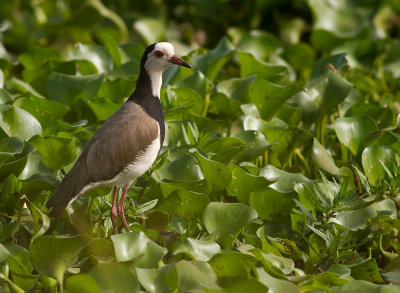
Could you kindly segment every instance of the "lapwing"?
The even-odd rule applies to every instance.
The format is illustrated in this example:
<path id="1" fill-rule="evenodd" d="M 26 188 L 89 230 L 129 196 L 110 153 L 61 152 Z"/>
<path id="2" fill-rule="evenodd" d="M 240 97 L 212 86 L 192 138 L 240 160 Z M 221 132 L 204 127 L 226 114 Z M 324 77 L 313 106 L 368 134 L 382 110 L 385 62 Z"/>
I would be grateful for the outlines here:
<path id="1" fill-rule="evenodd" d="M 127 232 L 131 231 L 124 215 L 124 204 L 129 188 L 133 181 L 145 173 L 154 163 L 163 143 L 165 134 L 165 127 L 162 107 L 160 99 L 160 91 L 162 83 L 162 73 L 170 65 L 178 65 L 191 68 L 188 63 L 174 55 L 174 46 L 166 41 L 147 46 L 140 63 L 140 71 L 134 92 L 118 111 L 113 114 L 97 131 L 82 152 L 75 165 L 63 179 L 47 203 L 51 215 L 56 217 L 60 215 L 69 203 L 89 190 L 100 185 L 114 186 L 111 213 L 111 217 L 114 233 L 118 233 L 117 218 L 119 216 Z M 118 193 L 120 187 L 124 188 L 117 207 Z"/>

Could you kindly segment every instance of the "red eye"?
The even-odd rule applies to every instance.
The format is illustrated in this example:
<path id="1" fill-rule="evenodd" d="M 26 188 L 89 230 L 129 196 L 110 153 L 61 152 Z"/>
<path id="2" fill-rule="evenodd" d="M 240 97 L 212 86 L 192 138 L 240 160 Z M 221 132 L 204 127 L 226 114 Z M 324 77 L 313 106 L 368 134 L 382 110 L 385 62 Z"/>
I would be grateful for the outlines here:
<path id="1" fill-rule="evenodd" d="M 161 51 L 158 50 L 154 52 L 154 55 L 158 58 L 160 58 L 165 54 Z"/>

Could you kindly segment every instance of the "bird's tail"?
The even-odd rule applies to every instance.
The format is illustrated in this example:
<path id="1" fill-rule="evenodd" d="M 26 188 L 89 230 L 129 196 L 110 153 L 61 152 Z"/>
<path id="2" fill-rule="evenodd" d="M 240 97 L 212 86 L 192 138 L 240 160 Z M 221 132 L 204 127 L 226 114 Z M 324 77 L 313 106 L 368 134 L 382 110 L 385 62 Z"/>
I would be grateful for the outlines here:
<path id="1" fill-rule="evenodd" d="M 58 217 L 73 199 L 81 195 L 83 189 L 85 185 L 85 178 L 84 174 L 79 174 L 79 168 L 75 165 L 73 169 L 65 176 L 63 180 L 57 188 L 55 192 L 50 198 L 46 204 L 47 207 L 50 211 L 50 215 L 54 217 Z"/>

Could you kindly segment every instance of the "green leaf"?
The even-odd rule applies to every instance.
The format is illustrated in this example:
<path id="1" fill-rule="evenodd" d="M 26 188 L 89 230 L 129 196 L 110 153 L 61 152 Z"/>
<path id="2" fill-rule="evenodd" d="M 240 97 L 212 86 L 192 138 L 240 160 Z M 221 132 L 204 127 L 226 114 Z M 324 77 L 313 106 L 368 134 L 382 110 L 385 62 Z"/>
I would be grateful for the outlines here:
<path id="1" fill-rule="evenodd" d="M 335 175 L 339 175 L 339 169 L 336 165 L 331 155 L 319 142 L 316 138 L 314 138 L 314 142 L 313 144 L 311 158 L 318 164 L 320 168 L 331 173 Z"/>
<path id="2" fill-rule="evenodd" d="M 97 45 L 90 45 L 76 44 L 73 50 L 68 53 L 69 57 L 75 60 L 85 60 L 91 62 L 96 68 L 98 73 L 108 73 L 112 71 L 113 67 L 113 61 L 110 55 L 104 47 Z"/>
<path id="3" fill-rule="evenodd" d="M 252 255 L 238 252 L 234 251 L 224 251 L 215 255 L 209 262 L 210 265 L 218 277 L 221 284 L 225 285 L 231 283 L 237 282 L 239 280 L 244 280 L 249 278 L 255 271 L 255 265 L 257 261 Z"/>
<path id="4" fill-rule="evenodd" d="M 7 110 L 3 111 L 0 110 L 0 126 L 8 136 L 12 136 L 17 137 L 24 140 L 27 140 L 36 135 L 42 135 L 42 128 L 40 124 L 36 118 L 31 114 L 25 110 L 17 107 L 12 107 Z"/>
<path id="5" fill-rule="evenodd" d="M 262 268 L 257 268 L 258 277 L 261 282 L 268 287 L 268 291 L 275 292 L 282 292 L 295 293 L 299 292 L 299 288 L 294 284 L 286 280 L 282 280 L 275 278 L 270 275 Z"/>
<path id="6" fill-rule="evenodd" d="M 21 54 L 18 59 L 25 68 L 29 70 L 33 70 L 39 68 L 45 64 L 46 62 L 51 60 L 56 61 L 61 60 L 61 55 L 59 51 L 55 49 L 43 47 L 34 47 L 30 49 Z"/>
<path id="7" fill-rule="evenodd" d="M 37 272 L 44 275 L 55 278 L 62 286 L 64 274 L 71 265 L 77 260 L 79 252 L 85 247 L 85 240 L 80 236 L 69 237 L 63 236 L 53 236 L 47 235 L 38 237 L 29 247 L 29 252 L 32 264 Z"/>
<path id="8" fill-rule="evenodd" d="M 178 273 L 179 279 L 179 288 L 180 292 L 191 292 L 202 289 L 207 288 L 215 290 L 219 290 L 220 288 L 217 284 L 217 278 L 214 272 L 208 263 L 201 261 L 190 261 L 182 260 L 175 264 Z"/>
<path id="9" fill-rule="evenodd" d="M 211 192 L 215 192 L 223 190 L 228 186 L 231 180 L 231 172 L 228 167 L 218 162 L 210 160 L 201 155 L 196 149 L 191 149 L 190 152 L 195 156 L 198 161 L 202 171 L 203 171 L 204 177 L 206 179 L 210 182 L 211 186 Z"/>
<path id="10" fill-rule="evenodd" d="M 253 208 L 241 203 L 227 203 L 211 202 L 205 209 L 203 215 L 203 221 L 208 233 L 215 235 L 217 241 L 226 249 L 231 249 L 233 245 L 233 242 L 243 227 L 249 222 L 257 217 L 257 212 Z"/>
<path id="11" fill-rule="evenodd" d="M 159 185 L 164 198 L 166 198 L 174 191 L 178 189 L 196 192 L 199 193 L 209 193 L 211 189 L 210 184 L 208 180 L 202 179 L 204 180 L 192 181 L 180 181 L 164 182 L 160 182 Z"/>
<path id="12" fill-rule="evenodd" d="M 246 148 L 246 143 L 242 140 L 238 138 L 232 137 L 215 137 L 208 142 L 203 148 L 207 153 L 211 153 L 211 159 L 219 162 L 225 164 L 229 163 L 236 155 Z"/>
<path id="13" fill-rule="evenodd" d="M 269 186 L 279 192 L 287 193 L 294 192 L 294 184 L 301 182 L 315 182 L 309 179 L 300 173 L 289 173 L 285 171 L 279 169 L 269 164 L 268 166 L 261 168 L 259 172 L 259 176 L 264 176 L 268 181 L 276 182 Z"/>
<path id="14" fill-rule="evenodd" d="M 0 263 L 7 259 L 7 258 L 9 255 L 10 254 L 6 247 L 3 246 L 3 244 L 0 244 Z"/>
<path id="15" fill-rule="evenodd" d="M 388 179 L 396 174 L 396 165 L 395 167 L 396 157 L 398 156 L 397 152 L 387 146 L 374 144 L 365 148 L 362 154 L 362 165 L 366 175 L 371 185 L 378 185 L 380 181 L 384 179 Z M 388 175 L 387 171 L 391 172 Z"/>
<path id="16" fill-rule="evenodd" d="M 201 216 L 205 208 L 209 203 L 209 199 L 207 195 L 186 190 L 181 190 L 179 189 L 172 192 L 165 201 L 160 202 L 157 206 L 157 210 L 165 213 L 169 215 L 174 215 L 186 219 L 194 219 Z"/>
<path id="17" fill-rule="evenodd" d="M 229 165 L 229 169 L 231 170 L 232 174 L 232 179 L 227 189 L 230 195 L 236 196 L 240 202 L 248 204 L 250 195 L 252 191 L 264 189 L 268 186 L 270 182 L 261 176 L 255 176 L 248 173 L 241 168 L 235 165 Z"/>
<path id="18" fill-rule="evenodd" d="M 288 99 L 292 97 L 295 93 L 300 91 L 302 89 L 295 85 L 283 86 L 272 83 L 266 80 L 258 79 L 251 84 L 249 91 L 250 101 L 255 104 L 259 112 L 261 117 L 267 121 L 271 119 Z"/>
<path id="19" fill-rule="evenodd" d="M 29 201 L 29 200 L 25 199 L 28 204 L 30 210 L 32 215 L 33 226 L 32 235 L 30 242 L 31 243 L 38 237 L 43 235 L 48 229 L 50 226 L 50 221 L 48 216 L 42 212 L 39 208 Z"/>
<path id="20" fill-rule="evenodd" d="M 33 145 L 40 153 L 42 157 L 43 163 L 49 168 L 53 170 L 57 170 L 61 169 L 67 165 L 74 161 L 77 156 L 78 152 L 78 147 L 80 144 L 79 140 L 76 138 L 69 139 L 53 137 L 46 137 L 36 136 L 29 140 L 29 144 Z"/>
<path id="21" fill-rule="evenodd" d="M 348 148 L 353 154 L 357 154 L 362 148 L 364 141 L 368 135 L 379 130 L 376 123 L 373 119 L 368 116 L 353 116 L 355 117 L 338 118 L 335 120 L 334 125 L 335 131 L 340 142 Z"/>
<path id="22" fill-rule="evenodd" d="M 57 120 L 63 118 L 69 109 L 66 105 L 53 101 L 36 97 L 30 94 L 29 95 L 25 95 L 15 101 L 13 105 L 25 110 L 31 114 L 39 121 L 42 126 L 46 126 L 49 122 Z"/>
<path id="23" fill-rule="evenodd" d="M 96 283 L 95 279 L 90 276 L 91 275 L 83 274 L 79 274 L 77 275 L 73 275 L 68 278 L 66 282 L 66 288 L 65 288 L 68 293 L 100 293 L 102 292 L 99 287 Z"/>
<path id="24" fill-rule="evenodd" d="M 241 151 L 236 157 L 237 162 L 247 161 L 251 161 L 264 154 L 268 147 L 272 146 L 271 145 L 262 133 L 257 131 L 251 130 L 246 130 L 238 133 L 233 136 L 242 140 L 246 143 L 246 150 Z"/>
<path id="25" fill-rule="evenodd" d="M 154 292 L 163 292 L 167 293 L 176 290 L 172 290 L 179 287 L 179 279 L 177 270 L 175 264 L 169 264 L 157 269 L 150 269 L 136 268 L 136 274 L 139 281 L 143 288 L 149 292 L 153 293 Z"/>
<path id="26" fill-rule="evenodd" d="M 354 210 L 346 211 L 338 213 L 335 217 L 331 219 L 331 221 L 339 224 L 347 228 L 348 229 L 355 231 L 365 228 L 367 220 L 371 219 L 377 215 L 377 211 L 371 207 L 368 206 L 366 207 Z"/>
<path id="27" fill-rule="evenodd" d="M 115 253 L 116 258 L 118 262 L 122 262 L 134 260 L 140 262 L 137 267 L 149 267 L 150 264 L 154 264 L 158 263 L 167 252 L 166 248 L 161 247 L 154 243 L 142 232 L 130 232 L 128 233 L 113 235 L 112 234 L 111 239 L 114 245 Z"/>
<path id="28" fill-rule="evenodd" d="M 276 81 L 281 79 L 288 71 L 286 67 L 273 65 L 267 63 L 256 59 L 253 55 L 246 53 L 238 51 L 238 55 L 240 63 L 240 74 L 241 78 L 256 75 L 260 78 L 272 81 Z"/>
<path id="29" fill-rule="evenodd" d="M 130 292 L 134 293 L 139 292 L 139 285 L 134 273 L 129 269 L 121 264 L 117 263 L 104 263 L 92 269 L 88 274 L 92 278 L 94 279 L 101 292 Z"/>
<path id="30" fill-rule="evenodd" d="M 100 88 L 104 78 L 104 74 L 98 74 L 83 76 L 76 76 L 68 75 L 54 72 L 49 75 L 47 84 L 49 97 L 52 99 L 65 104 L 70 105 L 75 103 L 79 100 L 88 100 L 94 97 Z"/>
<path id="31" fill-rule="evenodd" d="M 188 154 L 184 154 L 174 160 L 169 162 L 164 163 L 160 168 L 155 171 L 159 176 L 162 179 L 177 181 L 194 181 L 203 180 L 204 176 L 200 167 L 196 159 L 192 155 Z"/>
<path id="32" fill-rule="evenodd" d="M 324 116 L 336 111 L 337 107 L 350 93 L 353 87 L 353 85 L 349 82 L 336 73 L 331 70 L 327 70 L 315 79 L 310 82 L 305 88 L 306 91 L 315 104 L 318 105 L 319 110 L 319 114 L 320 120 Z"/>
<path id="33" fill-rule="evenodd" d="M 380 271 L 377 264 L 375 259 L 370 259 L 366 261 L 359 264 L 354 265 L 350 266 L 351 270 L 351 276 L 355 278 L 356 279 L 367 280 L 376 283 L 385 283 L 380 274 Z"/>
<path id="34" fill-rule="evenodd" d="M 315 62 L 312 71 L 312 75 L 313 79 L 316 78 L 328 70 L 332 70 L 328 68 L 329 64 L 330 64 L 336 69 L 334 70 L 339 70 L 347 65 L 346 54 L 336 54 L 338 55 L 333 55 L 321 58 Z"/>
<path id="35" fill-rule="evenodd" d="M 342 288 L 341 292 L 344 293 L 362 292 L 375 293 L 394 293 L 398 292 L 399 289 L 400 291 L 400 286 L 396 285 L 379 285 L 363 280 L 352 280 L 345 284 Z"/>
<path id="36" fill-rule="evenodd" d="M 217 88 L 216 86 L 217 91 L 224 94 L 231 99 L 239 101 L 242 103 L 249 103 L 250 101 L 249 89 L 252 84 L 256 79 L 256 76 L 251 76 L 244 78 L 234 78 L 222 81 L 223 82 L 218 83 Z"/>
<path id="37" fill-rule="evenodd" d="M 283 214 L 288 214 L 295 205 L 294 199 L 297 197 L 294 193 L 282 193 L 273 189 L 267 186 L 264 190 L 254 191 L 250 193 L 249 202 L 251 207 L 254 208 L 261 219 L 272 221 L 278 219 Z"/>
<path id="38" fill-rule="evenodd" d="M 211 82 L 201 71 L 195 71 L 193 74 L 186 78 L 176 83 L 175 85 L 180 88 L 190 88 L 197 92 L 201 97 L 203 97 L 208 93 L 210 88 Z"/>
<path id="39" fill-rule="evenodd" d="M 104 121 L 106 120 L 112 115 L 120 108 L 120 104 L 115 104 L 109 100 L 107 99 L 95 99 L 88 102 L 89 107 L 90 107 L 95 114 L 98 120 L 100 121 Z"/>
<path id="40" fill-rule="evenodd" d="M 204 73 L 204 74 L 209 80 L 213 81 L 217 75 L 220 69 L 227 63 L 231 56 L 234 50 L 233 46 L 227 37 L 223 37 L 215 49 L 211 51 L 206 54 L 193 56 L 190 60 L 194 68 Z"/>
<path id="41" fill-rule="evenodd" d="M 133 27 L 139 34 L 144 40 L 147 45 L 165 40 L 166 28 L 166 27 L 160 18 L 141 17 L 141 18 L 134 23 Z"/>
<path id="42" fill-rule="evenodd" d="M 187 238 L 182 242 L 180 243 L 174 252 L 174 256 L 175 255 L 182 253 L 188 256 L 194 260 L 206 261 L 206 262 L 210 260 L 213 256 L 221 251 L 220 246 L 215 242 L 207 240 L 199 240 L 191 238 Z"/>

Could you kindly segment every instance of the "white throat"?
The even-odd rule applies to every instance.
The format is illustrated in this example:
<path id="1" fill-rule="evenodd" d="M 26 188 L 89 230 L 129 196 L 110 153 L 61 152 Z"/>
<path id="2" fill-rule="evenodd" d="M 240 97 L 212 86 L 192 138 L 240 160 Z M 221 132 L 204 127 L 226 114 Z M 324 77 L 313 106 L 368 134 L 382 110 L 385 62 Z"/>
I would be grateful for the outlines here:
<path id="1" fill-rule="evenodd" d="M 148 72 L 150 78 L 152 91 L 153 96 L 158 97 L 160 100 L 160 92 L 162 84 L 162 71 L 158 72 Z"/>

